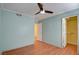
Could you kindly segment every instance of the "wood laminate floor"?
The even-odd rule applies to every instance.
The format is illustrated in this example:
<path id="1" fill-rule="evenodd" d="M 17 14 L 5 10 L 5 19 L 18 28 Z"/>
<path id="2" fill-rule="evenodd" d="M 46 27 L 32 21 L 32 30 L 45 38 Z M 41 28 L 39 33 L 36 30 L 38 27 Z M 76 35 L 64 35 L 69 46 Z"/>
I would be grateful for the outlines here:
<path id="1" fill-rule="evenodd" d="M 68 45 L 64 48 L 59 48 L 54 46 L 40 41 L 36 41 L 34 45 L 27 46 L 25 47 L 12 50 L 4 52 L 2 53 L 5 55 L 76 55 L 77 50 L 77 46 L 76 45 L 66 44 Z"/>

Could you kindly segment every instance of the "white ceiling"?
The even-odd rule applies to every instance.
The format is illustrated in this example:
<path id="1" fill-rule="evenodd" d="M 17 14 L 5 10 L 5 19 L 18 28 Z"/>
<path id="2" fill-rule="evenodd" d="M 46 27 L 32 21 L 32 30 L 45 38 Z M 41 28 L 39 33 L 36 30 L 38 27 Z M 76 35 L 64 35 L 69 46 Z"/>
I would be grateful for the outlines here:
<path id="1" fill-rule="evenodd" d="M 43 3 L 44 7 L 44 9 L 49 10 L 55 12 L 52 14 L 42 14 L 34 15 L 38 10 L 39 12 L 39 9 L 36 3 L 5 3 L 4 5 L 3 3 L 4 8 L 18 12 L 24 13 L 35 17 L 36 19 L 41 20 L 45 18 L 59 14 L 65 12 L 75 9 L 79 8 L 79 4 L 75 3 Z"/>

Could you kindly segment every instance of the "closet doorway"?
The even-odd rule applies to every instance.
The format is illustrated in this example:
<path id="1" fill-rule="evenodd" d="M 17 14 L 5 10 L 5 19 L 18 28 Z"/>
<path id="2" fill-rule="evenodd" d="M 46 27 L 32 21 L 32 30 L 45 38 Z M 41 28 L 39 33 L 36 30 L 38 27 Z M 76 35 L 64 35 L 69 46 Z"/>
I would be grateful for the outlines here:
<path id="1" fill-rule="evenodd" d="M 62 19 L 62 47 L 64 48 L 68 46 L 69 46 L 73 49 L 70 50 L 73 50 L 73 53 L 77 54 L 77 48 L 78 42 L 77 44 L 78 38 L 78 25 L 77 21 L 78 23 L 77 16 L 70 16 L 72 17 L 67 17 Z"/>

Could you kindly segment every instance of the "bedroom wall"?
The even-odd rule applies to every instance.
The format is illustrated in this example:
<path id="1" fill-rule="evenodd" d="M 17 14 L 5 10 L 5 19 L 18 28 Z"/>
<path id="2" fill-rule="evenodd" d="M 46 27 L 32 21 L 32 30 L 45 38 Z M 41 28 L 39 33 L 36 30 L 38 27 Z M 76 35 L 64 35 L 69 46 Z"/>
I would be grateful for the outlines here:
<path id="1" fill-rule="evenodd" d="M 0 10 L 0 38 L 1 38 L 1 8 Z M 0 45 L 1 45 L 1 44 L 0 43 Z M 1 40 L 1 39 L 0 39 L 0 40 Z"/>
<path id="2" fill-rule="evenodd" d="M 47 20 L 47 18 L 44 22 L 43 20 L 42 27 L 43 25 L 42 29 L 43 27 L 42 33 L 43 31 L 43 41 L 50 44 L 54 45 L 58 47 L 61 47 L 61 21 L 57 19 L 60 19 L 58 18 L 52 18 L 54 17 L 50 18 Z"/>
<path id="3" fill-rule="evenodd" d="M 2 12 L 2 16 L 3 20 L 2 18 L 2 24 L 3 38 L 0 42 L 0 44 L 3 39 L 2 46 L 0 47 L 2 51 L 10 50 L 13 49 L 18 48 L 29 45 L 34 43 L 34 19 L 30 16 L 27 15 L 17 16 L 15 12 L 6 10 L 5 8 Z"/>
<path id="4" fill-rule="evenodd" d="M 1 36 L 1 8 L 0 10 L 0 38 Z"/>
<path id="5" fill-rule="evenodd" d="M 2 44 L 2 11 L 1 13 L 2 10 L 0 8 L 0 50 L 1 50 Z M 1 51 L 0 51 L 0 52 L 1 52 Z"/>
<path id="6" fill-rule="evenodd" d="M 62 47 L 62 34 L 61 36 L 62 32 L 62 29 L 61 31 L 62 27 L 62 22 L 61 22 L 63 17 L 64 18 L 71 16 L 79 16 L 79 9 L 76 9 L 68 12 L 67 12 L 54 16 L 48 18 L 41 21 L 39 21 L 43 23 L 42 24 L 43 28 L 42 26 L 43 32 L 42 30 L 43 34 L 43 38 L 44 42 L 46 42 L 50 44 L 54 45 L 58 47 Z M 78 45 L 78 51 L 79 49 L 79 44 Z M 79 43 L 79 38 L 78 37 L 78 41 Z M 79 17 L 78 20 L 79 22 Z M 79 25 L 79 23 L 77 24 Z M 78 33 L 79 33 L 79 32 L 78 31 Z M 78 27 L 79 27 L 79 26 L 78 26 Z"/>

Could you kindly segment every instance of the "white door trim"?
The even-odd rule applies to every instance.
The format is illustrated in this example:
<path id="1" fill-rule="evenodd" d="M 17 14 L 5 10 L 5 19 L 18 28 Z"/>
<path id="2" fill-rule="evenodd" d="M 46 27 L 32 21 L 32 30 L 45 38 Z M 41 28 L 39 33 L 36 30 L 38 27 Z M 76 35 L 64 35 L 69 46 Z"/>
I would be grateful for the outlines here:
<path id="1" fill-rule="evenodd" d="M 66 18 L 62 18 L 62 47 L 63 49 L 66 45 L 67 44 L 66 39 Z"/>

